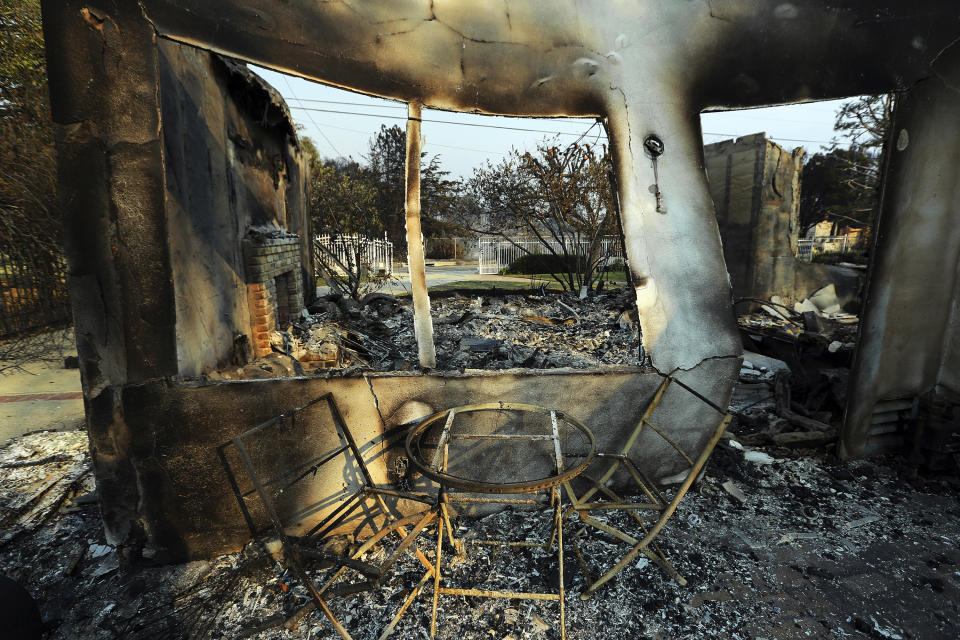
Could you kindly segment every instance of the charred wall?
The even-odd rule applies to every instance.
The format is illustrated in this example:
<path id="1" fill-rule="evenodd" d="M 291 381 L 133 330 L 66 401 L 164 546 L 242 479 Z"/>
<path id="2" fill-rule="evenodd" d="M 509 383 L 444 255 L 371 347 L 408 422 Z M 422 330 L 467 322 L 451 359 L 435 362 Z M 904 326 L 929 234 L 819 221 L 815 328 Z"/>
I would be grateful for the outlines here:
<path id="1" fill-rule="evenodd" d="M 246 334 L 250 344 L 257 345 L 256 323 L 249 310 L 248 295 L 249 274 L 241 244 L 251 227 L 277 227 L 299 236 L 300 267 L 296 271 L 300 290 L 313 291 L 310 281 L 311 248 L 306 188 L 307 170 L 283 98 L 242 64 L 196 48 L 160 39 L 158 43 L 159 95 L 162 116 L 167 225 L 176 307 L 178 373 L 182 376 L 195 376 L 228 363 L 234 356 L 235 337 Z"/>
<path id="2" fill-rule="evenodd" d="M 960 78 L 960 55 L 955 51 L 943 58 L 943 74 L 924 83 L 901 96 L 891 129 L 880 214 L 867 287 L 866 310 L 860 325 L 854 371 L 850 383 L 841 453 L 853 457 L 884 451 L 903 449 L 907 428 L 918 428 L 926 423 L 952 423 L 954 430 L 960 418 L 956 413 L 943 416 L 931 415 L 931 408 L 941 399 L 955 404 L 960 400 L 960 318 L 957 301 L 960 290 L 960 231 L 955 220 L 960 207 L 958 171 L 960 164 L 960 96 L 955 89 Z M 925 433 L 916 445 L 923 449 L 935 439 Z"/>
<path id="3" fill-rule="evenodd" d="M 623 366 L 605 370 L 581 371 L 570 370 L 485 372 L 466 374 L 389 373 L 347 378 L 293 378 L 192 384 L 158 380 L 124 388 L 119 398 L 125 421 L 110 426 L 111 435 L 123 435 L 128 442 L 123 461 L 99 461 L 99 484 L 110 499 L 103 514 L 108 539 L 159 560 L 207 556 L 240 548 L 250 537 L 217 448 L 252 427 L 323 394 L 331 393 L 356 441 L 376 483 L 397 481 L 396 468 L 410 468 L 403 460 L 403 425 L 451 406 L 498 401 L 537 404 L 563 411 L 587 424 L 596 433 L 598 451 L 615 451 L 636 425 L 663 377 Z M 670 428 L 676 442 L 690 451 L 698 451 L 709 436 L 702 427 L 716 422 L 716 412 L 674 384 L 666 393 L 656 416 L 659 428 Z M 340 442 L 328 423 L 307 424 L 304 436 L 292 443 L 268 437 L 266 453 L 279 473 L 294 451 L 318 459 Z M 737 361 L 717 360 L 694 371 L 678 373 L 678 378 L 723 407 L 729 400 L 728 379 L 736 374 Z M 664 442 L 647 430 L 635 446 L 635 458 L 653 479 L 660 479 L 687 467 L 683 460 Z M 304 504 L 326 500 L 327 508 L 316 513 L 316 520 L 338 504 L 333 499 L 356 470 L 349 465 L 338 468 L 317 495 L 303 496 Z M 493 466 L 460 468 L 471 477 L 496 481 L 516 468 L 536 466 L 534 460 L 510 458 L 508 451 Z M 236 471 L 243 491 L 252 488 L 236 457 L 226 448 L 226 459 Z M 431 483 L 411 478 L 418 488 L 435 491 Z M 552 459 L 542 460 L 543 475 L 550 475 Z M 398 507 L 421 509 L 415 504 Z"/>
<path id="4" fill-rule="evenodd" d="M 800 175 L 804 154 L 801 147 L 789 152 L 759 133 L 705 146 L 706 168 L 721 234 L 724 256 L 731 280 L 734 298 L 757 298 L 766 300 L 778 296 L 791 303 L 802 299 L 827 284 L 834 283 L 842 299 L 853 299 L 857 296 L 859 279 L 857 272 L 851 269 L 803 262 L 796 259 L 799 224 Z"/>

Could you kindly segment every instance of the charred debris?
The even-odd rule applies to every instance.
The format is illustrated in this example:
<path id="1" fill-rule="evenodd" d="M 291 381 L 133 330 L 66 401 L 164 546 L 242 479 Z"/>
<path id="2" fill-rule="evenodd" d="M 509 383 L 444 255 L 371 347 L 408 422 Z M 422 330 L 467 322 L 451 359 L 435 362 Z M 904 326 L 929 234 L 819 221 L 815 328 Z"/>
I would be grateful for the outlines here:
<path id="1" fill-rule="evenodd" d="M 835 307 L 828 290 L 790 308 L 779 301 L 762 301 L 738 319 L 748 350 L 730 408 L 734 419 L 705 469 L 670 521 L 659 545 L 688 583 L 683 587 L 642 555 L 589 600 L 576 597 L 603 568 L 577 557 L 616 559 L 629 547 L 613 536 L 578 531 L 577 553 L 566 549 L 566 637 L 593 638 L 600 631 L 640 638 L 782 637 L 954 638 L 960 631 L 960 513 L 957 457 L 933 466 L 900 455 L 840 463 L 833 454 L 858 318 Z M 241 551 L 204 561 L 159 566 L 125 560 L 125 549 L 107 545 L 101 526 L 84 432 L 44 432 L 17 438 L 0 448 L 4 532 L 0 540 L 0 571 L 28 589 L 40 607 L 46 638 L 331 638 L 337 633 L 311 606 L 310 594 L 285 563 L 277 545 L 250 543 Z M 499 369 L 536 364 L 538 368 L 636 364 L 637 325 L 626 292 L 611 291 L 587 300 L 541 292 L 530 295 L 455 294 L 433 298 L 438 361 L 447 367 Z M 273 354 L 211 377 L 348 374 L 359 370 L 408 368 L 417 360 L 409 301 L 378 293 L 360 303 L 323 298 L 287 330 L 273 334 Z M 473 543 L 491 533 L 522 540 L 540 540 L 549 534 L 550 523 L 517 507 L 485 516 L 452 518 L 450 527 L 465 543 L 455 550 L 449 577 L 467 582 L 482 579 L 521 593 L 556 588 L 556 555 L 538 546 L 497 547 Z M 556 603 L 460 596 L 441 599 L 438 638 L 559 639 Z M 413 554 L 402 554 L 378 588 L 328 600 L 331 611 L 354 638 L 379 638 L 394 612 L 422 584 L 424 568 Z M 414 598 L 392 632 L 396 638 L 428 638 L 430 598 Z M 363 541 L 347 534 L 327 537 L 323 551 L 350 556 Z M 363 563 L 381 563 L 393 549 L 385 542 L 357 556 Z M 628 512 L 611 510 L 600 516 L 609 528 L 630 528 Z M 320 560 L 307 567 L 312 579 L 328 578 L 335 567 Z M 416 544 L 428 559 L 436 556 L 434 537 L 422 536 Z M 664 479 L 656 489 L 670 495 L 681 479 Z"/>

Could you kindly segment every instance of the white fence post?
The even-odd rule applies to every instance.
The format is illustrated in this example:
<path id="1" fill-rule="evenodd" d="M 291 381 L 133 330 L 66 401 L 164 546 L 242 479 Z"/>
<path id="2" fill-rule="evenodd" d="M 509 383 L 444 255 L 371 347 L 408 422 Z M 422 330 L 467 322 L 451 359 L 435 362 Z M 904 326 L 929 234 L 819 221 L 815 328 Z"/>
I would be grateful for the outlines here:
<path id="1" fill-rule="evenodd" d="M 383 240 L 378 239 L 374 240 L 358 235 L 346 235 L 332 237 L 328 234 L 316 236 L 315 242 L 322 250 L 318 252 L 318 260 L 328 259 L 328 254 L 332 254 L 341 264 L 346 265 L 348 269 L 354 269 L 357 265 L 353 264 L 358 252 L 360 256 L 360 262 L 377 273 L 382 273 L 387 276 L 392 275 L 393 255 L 393 245 L 388 239 L 385 232 Z M 339 265 L 331 264 L 329 268 L 340 269 Z"/>

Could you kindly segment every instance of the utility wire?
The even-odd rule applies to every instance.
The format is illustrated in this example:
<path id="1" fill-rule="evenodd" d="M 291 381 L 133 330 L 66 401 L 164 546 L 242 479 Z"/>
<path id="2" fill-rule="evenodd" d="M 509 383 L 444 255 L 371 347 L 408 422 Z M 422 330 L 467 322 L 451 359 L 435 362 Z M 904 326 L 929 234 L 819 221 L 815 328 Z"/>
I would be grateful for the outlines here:
<path id="1" fill-rule="evenodd" d="M 428 123 L 445 124 L 472 127 L 539 133 L 559 135 L 566 135 L 581 136 L 582 134 L 578 132 L 567 132 L 533 129 L 521 127 L 513 127 L 501 125 L 490 125 L 486 124 L 427 119 L 423 118 L 421 122 Z M 372 114 L 359 112 L 353 112 L 305 107 L 291 107 L 300 110 L 344 115 L 363 116 L 383 119 L 404 120 L 408 119 L 404 116 L 399 116 Z"/>
<path id="2" fill-rule="evenodd" d="M 430 142 L 426 142 L 425 146 L 430 147 L 434 146 L 457 150 L 488 154 L 493 154 L 506 156 L 508 154 L 498 151 L 469 148 Z M 360 130 L 322 123 L 322 127 L 326 128 L 355 133 L 367 136 L 371 135 L 370 130 Z M 321 125 L 312 120 L 313 125 L 319 127 Z"/>
<path id="3" fill-rule="evenodd" d="M 445 124 L 472 127 L 548 134 L 577 136 L 582 138 L 583 134 L 575 132 L 534 129 L 522 127 L 513 127 L 501 125 L 495 125 L 427 119 L 423 118 L 423 122 L 428 123 Z M 338 110 L 303 107 L 291 107 L 294 109 L 343 115 L 362 116 L 382 119 L 407 120 L 405 116 L 396 116 L 343 111 Z M 829 144 L 830 141 L 778 137 L 768 136 L 770 139 L 791 142 L 802 142 L 814 144 Z M 711 132 L 702 132 L 706 135 L 729 137 L 740 137 L 746 134 Z"/>
<path id="4" fill-rule="evenodd" d="M 311 103 L 353 106 L 368 108 L 406 109 L 406 102 L 392 101 L 386 99 L 382 99 L 386 104 L 343 101 L 316 99 L 311 99 L 297 98 L 298 103 Z M 594 119 L 591 115 L 581 117 L 548 117 L 542 118 L 556 121 L 560 121 L 578 124 Z M 488 114 L 479 113 L 461 112 L 467 115 L 487 116 Z M 504 117 L 524 117 L 522 116 L 501 116 Z"/>
<path id="5" fill-rule="evenodd" d="M 406 103 L 389 101 L 385 104 L 348 101 L 296 98 L 300 104 L 309 103 L 362 107 L 367 108 L 406 109 Z M 754 108 L 745 110 L 731 110 L 711 112 L 705 112 L 706 115 L 725 114 L 743 114 L 753 119 L 802 124 L 822 124 L 816 120 L 791 118 L 784 118 L 772 115 L 757 115 Z M 568 122 L 574 124 L 584 123 L 594 118 L 590 116 L 582 117 L 567 117 L 545 118 L 554 121 Z M 468 114 L 472 115 L 486 115 L 484 114 Z"/>
<path id="6" fill-rule="evenodd" d="M 338 157 L 344 157 L 343 155 L 315 122 L 309 112 L 306 115 L 311 122 L 326 142 L 334 151 Z M 283 78 L 290 92 L 291 97 L 298 102 L 303 102 L 295 96 L 292 85 L 286 75 L 282 75 Z M 304 107 L 300 107 L 298 108 L 305 109 Z"/>

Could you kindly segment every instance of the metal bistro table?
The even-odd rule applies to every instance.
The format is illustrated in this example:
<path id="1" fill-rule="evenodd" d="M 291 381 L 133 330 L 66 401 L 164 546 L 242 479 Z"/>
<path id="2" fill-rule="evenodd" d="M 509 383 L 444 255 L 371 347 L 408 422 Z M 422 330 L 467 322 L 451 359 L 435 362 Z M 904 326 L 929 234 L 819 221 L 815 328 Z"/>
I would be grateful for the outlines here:
<path id="1" fill-rule="evenodd" d="M 561 639 L 565 638 L 563 527 L 560 486 L 581 474 L 590 465 L 595 453 L 595 438 L 589 428 L 574 418 L 561 412 L 530 404 L 492 402 L 451 408 L 428 417 L 409 431 L 406 441 L 408 457 L 421 473 L 440 485 L 435 508 L 439 517 L 434 578 L 434 591 L 430 634 L 435 637 L 439 595 L 453 595 L 495 598 L 559 601 Z M 512 546 L 540 546 L 549 551 L 557 540 L 558 592 L 513 592 L 463 588 L 441 587 L 441 554 L 445 527 L 453 548 L 462 550 L 462 541 L 455 538 L 447 506 L 452 503 L 487 503 L 513 505 L 549 505 L 554 511 L 550 538 L 544 543 L 521 541 L 476 541 L 485 544 L 504 544 Z M 549 465 L 556 468 L 548 476 L 531 479 L 507 479 L 497 482 L 474 479 L 451 472 L 450 444 L 464 443 L 475 445 L 464 453 L 462 459 L 454 460 L 453 467 L 468 466 L 484 468 L 481 448 L 487 447 L 486 453 L 501 459 L 505 454 L 508 460 L 524 460 L 523 464 L 513 464 L 513 469 L 496 468 L 491 474 L 502 477 L 512 471 L 530 470 L 540 460 L 549 460 Z M 574 453 L 564 453 L 564 442 L 570 432 L 582 441 L 583 449 Z M 542 433 L 524 432 L 529 422 L 544 422 Z M 549 498 L 510 498 L 503 495 L 536 494 L 549 492 Z M 568 468 L 564 461 L 565 455 L 580 461 Z M 452 489 L 469 494 L 490 494 L 485 497 L 457 494 Z M 533 449 L 525 458 L 522 450 L 525 446 Z M 488 421 L 483 418 L 483 414 L 492 414 Z M 434 449 L 429 456 L 423 450 Z"/>

